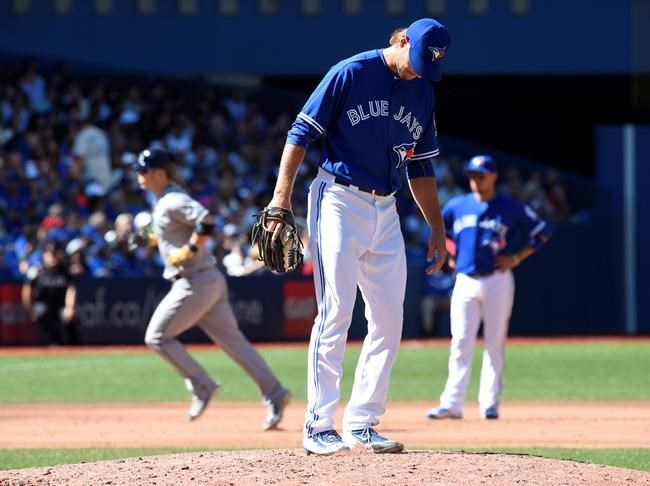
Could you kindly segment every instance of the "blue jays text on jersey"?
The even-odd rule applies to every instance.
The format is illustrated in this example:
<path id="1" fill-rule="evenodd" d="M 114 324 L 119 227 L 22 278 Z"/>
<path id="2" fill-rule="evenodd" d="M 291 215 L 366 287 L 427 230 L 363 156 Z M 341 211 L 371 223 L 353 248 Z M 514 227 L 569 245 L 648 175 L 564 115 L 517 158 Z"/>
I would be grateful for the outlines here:
<path id="1" fill-rule="evenodd" d="M 519 249 L 513 246 L 523 240 L 523 244 L 535 248 L 544 243 L 550 236 L 548 225 L 530 208 L 517 200 L 498 194 L 494 199 L 484 202 L 477 201 L 473 193 L 451 199 L 442 210 L 447 235 L 454 240 L 457 249 L 456 268 L 459 273 L 470 275 L 478 274 L 485 275 L 494 272 L 495 256 L 502 254 L 509 254 Z"/>
<path id="2" fill-rule="evenodd" d="M 385 100 L 373 100 L 368 102 L 368 109 L 365 113 L 364 106 L 360 104 L 355 108 L 349 109 L 347 113 L 350 124 L 353 126 L 372 117 L 376 117 L 380 116 L 385 117 L 389 117 L 389 101 Z M 393 115 L 394 120 L 406 125 L 409 131 L 413 136 L 413 140 L 416 141 L 421 137 L 423 127 L 417 119 L 411 112 L 405 113 L 405 106 L 400 106 L 397 113 Z"/>
<path id="3" fill-rule="evenodd" d="M 326 171 L 353 185 L 391 192 L 397 191 L 401 183 L 399 168 L 405 165 L 408 178 L 434 176 L 432 160 L 439 152 L 434 116 L 435 98 L 433 89 L 427 80 L 419 78 L 407 81 L 396 76 L 387 66 L 381 49 L 358 54 L 333 66 L 302 109 L 288 134 L 287 143 L 306 147 L 311 141 L 327 132 L 326 142 L 320 165 Z"/>

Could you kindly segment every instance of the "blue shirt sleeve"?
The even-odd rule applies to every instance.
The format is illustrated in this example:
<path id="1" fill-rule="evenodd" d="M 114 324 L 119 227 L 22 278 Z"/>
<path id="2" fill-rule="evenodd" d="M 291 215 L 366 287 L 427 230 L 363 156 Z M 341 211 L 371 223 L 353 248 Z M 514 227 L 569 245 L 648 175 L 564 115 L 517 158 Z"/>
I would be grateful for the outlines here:
<path id="1" fill-rule="evenodd" d="M 349 70 L 336 65 L 326 75 L 312 94 L 298 115 L 287 136 L 287 143 L 305 147 L 315 139 L 323 134 L 330 123 L 338 116 L 341 104 L 347 91 L 348 79 L 351 75 Z"/>
<path id="2" fill-rule="evenodd" d="M 435 173 L 432 158 L 424 161 L 408 162 L 406 170 L 407 178 L 412 179 L 422 177 L 435 177 Z"/>
<path id="3" fill-rule="evenodd" d="M 519 218 L 518 218 L 523 230 L 527 233 L 527 245 L 533 248 L 537 249 L 547 241 L 551 235 L 547 222 L 541 218 L 528 205 L 521 204 L 520 209 Z"/>
<path id="4" fill-rule="evenodd" d="M 410 179 L 421 177 L 435 176 L 435 173 L 432 159 L 439 154 L 439 149 L 437 137 L 437 130 L 435 122 L 435 112 L 432 110 L 431 120 L 423 132 L 420 142 L 417 144 L 415 153 L 410 159 L 406 167 L 407 177 Z"/>

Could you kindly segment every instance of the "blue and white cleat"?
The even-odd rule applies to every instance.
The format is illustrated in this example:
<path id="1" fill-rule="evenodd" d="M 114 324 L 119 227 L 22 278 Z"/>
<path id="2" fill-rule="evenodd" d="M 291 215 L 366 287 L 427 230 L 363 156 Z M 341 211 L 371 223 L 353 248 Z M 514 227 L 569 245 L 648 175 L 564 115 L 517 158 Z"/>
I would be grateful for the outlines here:
<path id="1" fill-rule="evenodd" d="M 491 406 L 486 409 L 481 411 L 481 418 L 489 420 L 494 420 L 499 418 L 498 408 L 495 406 Z"/>
<path id="2" fill-rule="evenodd" d="M 350 448 L 345 444 L 339 435 L 334 429 L 313 434 L 311 436 L 303 438 L 303 445 L 306 455 L 314 454 L 321 455 L 329 455 L 349 452 Z"/>
<path id="3" fill-rule="evenodd" d="M 431 409 L 427 411 L 426 416 L 431 419 L 462 419 L 462 413 L 452 411 L 452 410 L 440 406 Z"/>
<path id="4" fill-rule="evenodd" d="M 377 432 L 372 428 L 364 428 L 350 431 L 344 433 L 344 441 L 349 447 L 363 446 L 375 453 L 401 453 L 404 449 L 404 445 L 400 442 L 386 438 Z"/>

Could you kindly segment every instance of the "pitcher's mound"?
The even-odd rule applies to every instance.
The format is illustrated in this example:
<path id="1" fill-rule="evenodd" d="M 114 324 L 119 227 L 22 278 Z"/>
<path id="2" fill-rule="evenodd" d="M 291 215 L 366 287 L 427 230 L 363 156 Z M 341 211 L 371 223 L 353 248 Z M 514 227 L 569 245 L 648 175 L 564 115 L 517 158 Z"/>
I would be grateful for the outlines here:
<path id="1" fill-rule="evenodd" d="M 650 484 L 650 473 L 572 461 L 556 460 L 524 455 L 421 451 L 412 451 L 400 454 L 379 455 L 358 451 L 345 455 L 329 456 L 305 456 L 302 450 L 292 449 L 191 453 L 132 458 L 90 463 L 5 471 L 0 471 L 0 485 L 117 485 L 140 484 L 171 485 L 248 485 L 262 484 L 295 485 L 330 484 L 338 486 L 349 485 L 464 485 L 477 484 L 488 485 L 521 484 L 583 484 L 587 485 L 610 484 Z"/>

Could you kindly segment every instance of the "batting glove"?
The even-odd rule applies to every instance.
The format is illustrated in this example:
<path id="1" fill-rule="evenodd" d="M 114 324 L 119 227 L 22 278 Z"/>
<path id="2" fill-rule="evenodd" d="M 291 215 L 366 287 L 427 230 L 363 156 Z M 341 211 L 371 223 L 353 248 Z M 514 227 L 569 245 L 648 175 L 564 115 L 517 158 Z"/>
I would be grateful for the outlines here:
<path id="1" fill-rule="evenodd" d="M 187 244 L 182 247 L 171 251 L 170 252 L 167 258 L 167 263 L 174 266 L 179 266 L 192 259 L 197 254 L 198 249 L 195 245 Z"/>

